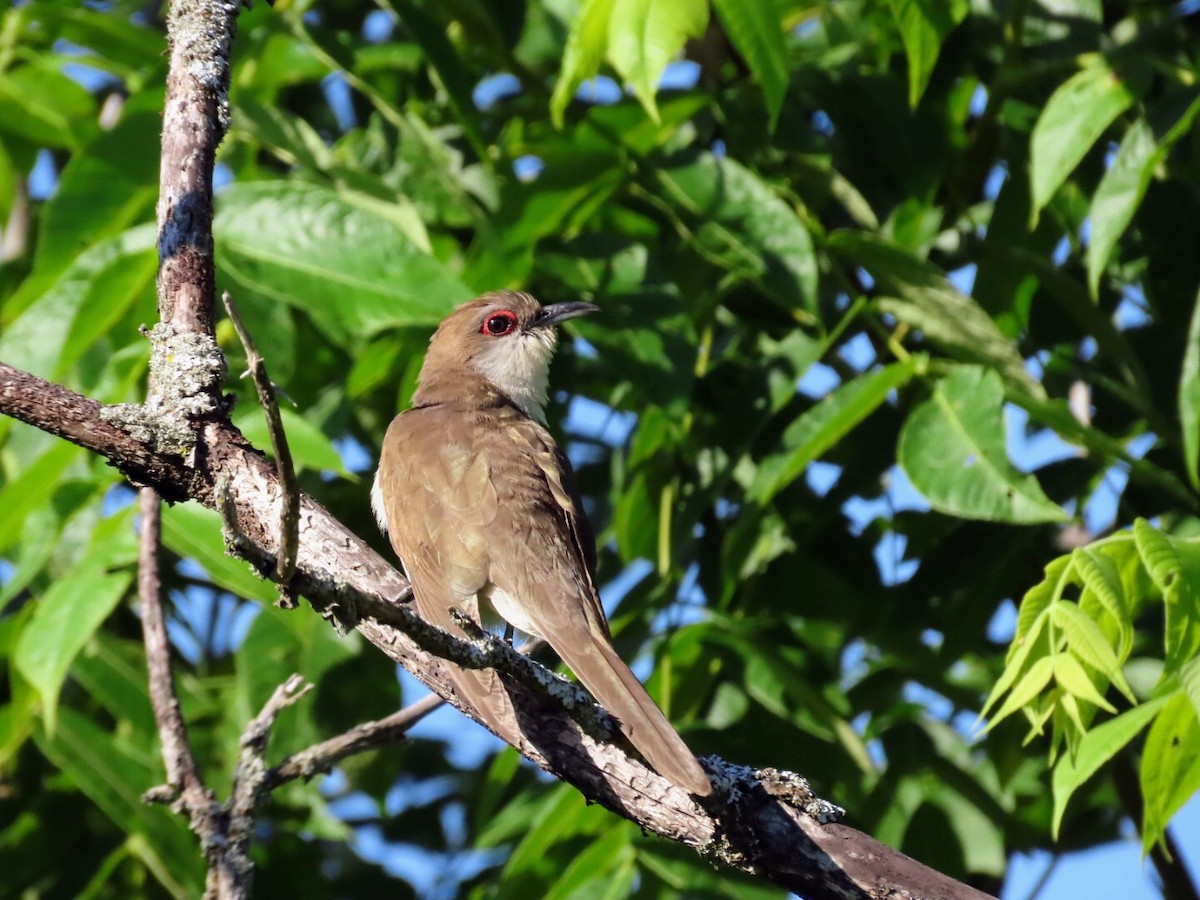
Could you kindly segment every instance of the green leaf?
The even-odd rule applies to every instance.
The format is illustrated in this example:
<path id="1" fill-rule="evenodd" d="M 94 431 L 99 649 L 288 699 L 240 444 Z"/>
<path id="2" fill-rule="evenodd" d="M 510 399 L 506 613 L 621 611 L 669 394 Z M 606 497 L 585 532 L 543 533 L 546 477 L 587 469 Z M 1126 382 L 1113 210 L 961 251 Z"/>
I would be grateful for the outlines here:
<path id="1" fill-rule="evenodd" d="M 512 852 L 500 878 L 495 883 L 497 890 L 491 895 L 500 900 L 528 896 L 522 888 L 523 878 L 541 870 L 551 858 L 547 852 L 558 842 L 581 834 L 596 833 L 602 820 L 597 818 L 598 809 L 588 806 L 580 795 L 566 785 L 561 785 L 546 796 L 546 802 L 538 808 L 535 816 L 527 820 L 523 836 Z"/>
<path id="2" fill-rule="evenodd" d="M 159 112 L 143 111 L 125 115 L 111 131 L 103 132 L 81 153 L 75 154 L 63 169 L 56 193 L 45 204 L 34 262 L 35 277 L 39 280 L 59 273 L 81 254 L 99 242 L 116 237 L 128 228 L 153 220 L 158 190 L 159 161 L 156 154 L 163 119 Z"/>
<path id="3" fill-rule="evenodd" d="M 1128 226 L 1148 187 L 1158 160 L 1158 146 L 1147 122 L 1140 118 L 1127 131 L 1120 144 L 1113 162 L 1102 178 L 1092 198 L 1089 214 L 1092 229 L 1086 255 L 1088 284 L 1092 296 L 1096 298 L 1100 277 L 1118 240 Z"/>
<path id="4" fill-rule="evenodd" d="M 1026 370 L 1024 361 L 1015 344 L 1000 331 L 992 317 L 973 300 L 959 292 L 938 267 L 879 236 L 853 231 L 838 231 L 829 236 L 828 246 L 867 270 L 876 282 L 881 296 L 876 302 L 878 309 L 922 332 L 927 339 L 958 359 L 986 364 L 997 369 L 1011 388 L 1034 397 L 1045 397 L 1044 389 Z"/>
<path id="5" fill-rule="evenodd" d="M 1106 546 L 1094 544 L 1074 551 L 1072 561 L 1075 569 L 1083 579 L 1085 587 L 1092 592 L 1100 603 L 1110 614 L 1121 636 L 1121 657 L 1127 654 L 1133 638 L 1133 624 L 1129 610 L 1132 604 L 1126 601 L 1122 580 L 1116 564 L 1106 552 Z"/>
<path id="6" fill-rule="evenodd" d="M 85 351 L 106 334 L 113 324 L 138 300 L 152 304 L 154 277 L 157 265 L 155 227 L 150 224 L 131 229 L 80 254 L 47 290 L 39 296 L 0 334 L 0 359 L 13 366 L 45 378 L 60 379 Z"/>
<path id="7" fill-rule="evenodd" d="M 1171 695 L 1150 729 L 1143 748 L 1140 777 L 1145 806 L 1145 814 L 1142 832 L 1143 852 L 1147 853 L 1163 836 L 1172 816 L 1200 789 L 1200 723 L 1197 712 L 1184 691 L 1178 690 Z"/>
<path id="8" fill-rule="evenodd" d="M 615 0 L 584 0 L 582 7 L 573 20 L 566 42 L 560 72 L 552 95 L 550 109 L 554 126 L 563 128 L 563 113 L 582 82 L 596 75 L 607 48 L 609 23 Z"/>
<path id="9" fill-rule="evenodd" d="M 1138 551 L 1156 587 L 1161 591 L 1165 606 L 1165 664 L 1167 673 L 1175 673 L 1200 650 L 1200 549 L 1195 540 L 1173 538 L 1156 529 L 1142 518 L 1134 521 L 1133 532 Z"/>
<path id="10" fill-rule="evenodd" d="M 182 557 L 193 559 L 204 568 L 215 585 L 242 598 L 256 600 L 268 604 L 276 599 L 275 587 L 254 574 L 247 563 L 225 555 L 220 517 L 217 513 L 194 503 L 184 503 L 163 507 L 163 544 Z"/>
<path id="11" fill-rule="evenodd" d="M 819 457 L 879 407 L 892 391 L 904 385 L 916 374 L 923 370 L 927 361 L 924 356 L 913 356 L 906 360 L 876 369 L 840 386 L 793 422 L 782 435 L 781 443 L 785 450 L 764 460 L 748 493 L 751 498 L 764 505 L 802 474 L 810 462 Z"/>
<path id="12" fill-rule="evenodd" d="M 55 67 L 52 58 L 0 72 L 0 132 L 24 139 L 35 145 L 65 149 L 80 149 L 96 129 L 95 118 L 95 101 L 90 93 Z"/>
<path id="13" fill-rule="evenodd" d="M 421 251 L 395 222 L 325 187 L 280 181 L 230 185 L 220 196 L 215 225 L 218 262 L 225 277 L 232 281 L 240 301 L 239 291 L 295 305 L 312 316 L 330 338 L 351 349 L 381 330 L 404 325 L 436 325 L 457 303 L 470 299 L 472 292 L 435 259 Z"/>
<path id="14" fill-rule="evenodd" d="M 81 458 L 82 452 L 79 448 L 66 442 L 56 441 L 24 470 L 0 489 L 0 553 L 4 552 L 20 538 L 25 523 L 34 510 L 47 504 L 60 485 L 61 478 L 69 466 Z"/>
<path id="15" fill-rule="evenodd" d="M 945 39 L 967 14 L 970 5 L 964 0 L 890 0 L 889 4 L 900 32 L 908 62 L 909 106 L 915 109 L 923 95 Z"/>
<path id="16" fill-rule="evenodd" d="M 1081 658 L 1089 664 L 1108 675 L 1117 670 L 1118 664 L 1115 654 L 1097 623 L 1074 603 L 1061 598 L 1050 607 L 1050 613 L 1053 621 L 1064 633 L 1073 651 Z"/>
<path id="17" fill-rule="evenodd" d="M 175 898 L 198 897 L 203 891 L 204 878 L 203 857 L 183 820 L 162 806 L 142 803 L 141 794 L 162 780 L 160 764 L 153 746 L 134 747 L 70 708 L 63 708 L 54 736 L 37 736 L 38 744 L 49 760 L 71 780 L 121 831 L 138 837 L 141 857 L 164 889 Z"/>
<path id="18" fill-rule="evenodd" d="M 14 663 L 23 676 L 37 689 L 42 699 L 47 733 L 53 735 L 56 726 L 58 698 L 64 680 L 76 655 L 96 630 L 108 617 L 124 595 L 132 580 L 130 573 L 106 573 L 104 564 L 91 557 L 87 557 L 56 581 L 37 601 L 37 610 L 21 635 L 14 656 Z"/>
<path id="19" fill-rule="evenodd" d="M 706 0 L 614 0 L 608 23 L 608 59 L 619 74 L 628 82 L 651 118 L 656 122 L 660 119 L 655 98 L 661 76 L 668 63 L 679 53 L 687 39 L 701 37 L 707 28 L 709 12 Z"/>
<path id="20" fill-rule="evenodd" d="M 336 473 L 342 477 L 354 481 L 358 478 L 346 469 L 340 455 L 329 438 L 317 427 L 293 409 L 285 405 L 280 405 L 280 414 L 288 444 L 297 472 L 307 469 L 318 472 L 327 471 Z M 259 408 L 246 407 L 234 417 L 234 424 L 248 440 L 271 456 L 271 445 L 264 411 Z"/>
<path id="21" fill-rule="evenodd" d="M 489 163 L 488 145 L 479 129 L 478 114 L 472 98 L 472 86 L 466 69 L 446 34 L 445 27 L 426 11 L 429 7 L 423 7 L 409 0 L 392 0 L 392 6 L 416 38 L 445 90 L 448 103 L 481 162 Z"/>
<path id="22" fill-rule="evenodd" d="M 1134 94 L 1125 80 L 1108 66 L 1107 62 L 1100 60 L 1078 72 L 1052 94 L 1037 121 L 1031 137 L 1030 163 L 1034 219 L 1109 125 L 1134 102 Z"/>
<path id="23" fill-rule="evenodd" d="M 74 679 L 119 722 L 132 728 L 135 733 L 149 742 L 154 740 L 157 732 L 149 692 L 144 645 L 139 641 L 123 640 L 103 630 L 98 630 L 94 638 L 75 659 L 71 672 Z"/>
<path id="24" fill-rule="evenodd" d="M 716 264 L 761 285 L 764 291 L 785 309 L 816 311 L 818 270 L 810 234 L 792 207 L 777 195 L 759 176 L 730 158 L 705 153 L 686 163 L 654 172 L 669 199 L 695 219 L 696 249 Z"/>
<path id="25" fill-rule="evenodd" d="M 1108 712 L 1116 714 L 1116 709 L 1099 692 L 1089 676 L 1077 659 L 1069 653 L 1058 653 L 1053 657 L 1055 681 L 1065 690 L 1077 698 L 1088 702 Z"/>
<path id="26" fill-rule="evenodd" d="M 1053 560 L 1046 565 L 1044 579 L 1026 592 L 1022 600 L 1018 614 L 1017 624 L 1013 642 L 1014 646 L 1033 631 L 1035 625 L 1054 601 L 1059 599 L 1073 572 L 1073 558 L 1068 555 Z M 1014 651 L 1010 651 L 1009 657 L 1010 661 Z"/>
<path id="27" fill-rule="evenodd" d="M 789 77 L 787 47 L 777 7 L 768 2 L 745 2 L 741 0 L 713 0 L 713 6 L 730 41 L 755 76 L 763 93 L 769 117 L 769 130 L 774 132 L 787 90 Z"/>
<path id="28" fill-rule="evenodd" d="M 1071 795 L 1136 736 L 1158 712 L 1166 701 L 1166 697 L 1155 699 L 1126 711 L 1114 718 L 1092 728 L 1083 736 L 1074 755 L 1064 755 L 1055 766 L 1052 779 L 1054 802 L 1052 832 L 1056 840 Z"/>
<path id="29" fill-rule="evenodd" d="M 940 511 L 968 518 L 1026 524 L 1067 520 L 1067 514 L 1044 494 L 1033 476 L 1020 473 L 1007 461 L 1003 415 L 1003 386 L 996 372 L 975 366 L 958 366 L 934 385 L 932 397 L 911 412 L 901 431 L 897 459 L 915 487 Z"/>
<path id="30" fill-rule="evenodd" d="M 236 732 L 250 716 L 257 714 L 279 685 L 294 673 L 298 673 L 311 683 L 321 686 L 323 677 L 332 667 L 354 655 L 357 639 L 342 639 L 318 616 L 296 617 L 274 608 L 267 608 L 256 616 L 237 652 L 236 678 L 237 682 L 236 703 L 225 711 L 229 730 Z M 272 747 L 279 753 L 295 752 L 322 738 L 313 719 L 313 702 L 303 702 L 290 708 L 276 723 L 272 730 Z"/>
<path id="31" fill-rule="evenodd" d="M 1141 558 L 1156 587 L 1165 594 L 1177 580 L 1180 568 L 1180 561 L 1169 537 L 1150 525 L 1145 519 L 1139 518 L 1134 520 L 1133 529 L 1134 538 Z"/>
<path id="32" fill-rule="evenodd" d="M 1099 280 L 1118 240 L 1127 228 L 1143 199 L 1151 181 L 1172 147 L 1180 137 L 1187 133 L 1200 110 L 1200 97 L 1194 97 L 1176 118 L 1173 114 L 1181 100 L 1195 94 L 1194 89 L 1186 95 L 1167 96 L 1164 101 L 1172 106 L 1169 112 L 1174 119 L 1165 129 L 1155 129 L 1146 118 L 1139 118 L 1127 131 L 1120 144 L 1112 164 L 1102 178 L 1093 196 L 1089 212 L 1092 229 L 1087 251 L 1088 285 L 1093 298 L 1097 295 Z"/>
<path id="33" fill-rule="evenodd" d="M 1200 294 L 1197 294 L 1188 331 L 1178 394 L 1178 410 L 1184 466 L 1193 489 L 1200 490 Z"/>
<path id="34" fill-rule="evenodd" d="M 636 854 L 631 838 L 630 827 L 613 827 L 573 857 L 561 876 L 541 895 L 547 900 L 617 900 L 630 896 L 637 873 Z"/>
<path id="35" fill-rule="evenodd" d="M 1200 656 L 1190 660 L 1181 667 L 1179 675 L 1180 683 L 1192 704 L 1198 716 L 1200 716 Z"/>
<path id="36" fill-rule="evenodd" d="M 1033 701 L 1049 684 L 1054 673 L 1053 656 L 1043 656 L 1034 661 L 1027 672 L 1016 683 L 1000 708 L 989 717 L 987 729 L 990 730 L 1014 712 L 1025 707 Z"/>
<path id="37" fill-rule="evenodd" d="M 1061 599 L 1050 607 L 1050 614 L 1053 621 L 1064 633 L 1071 651 L 1080 659 L 1104 674 L 1133 704 L 1137 702 L 1121 671 L 1119 660 L 1097 623 L 1074 603 Z"/>

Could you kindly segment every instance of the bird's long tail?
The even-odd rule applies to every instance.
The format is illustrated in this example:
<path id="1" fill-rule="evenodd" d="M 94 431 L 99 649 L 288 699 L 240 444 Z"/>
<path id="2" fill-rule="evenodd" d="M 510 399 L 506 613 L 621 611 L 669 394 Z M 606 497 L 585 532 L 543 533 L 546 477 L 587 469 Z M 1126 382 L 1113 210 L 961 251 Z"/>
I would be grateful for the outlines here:
<path id="1" fill-rule="evenodd" d="M 696 795 L 707 796 L 713 792 L 711 782 L 696 758 L 636 677 L 608 642 L 589 633 L 587 641 L 572 641 L 569 655 L 559 652 L 564 661 L 600 704 L 616 718 L 622 732 L 658 773 Z"/>

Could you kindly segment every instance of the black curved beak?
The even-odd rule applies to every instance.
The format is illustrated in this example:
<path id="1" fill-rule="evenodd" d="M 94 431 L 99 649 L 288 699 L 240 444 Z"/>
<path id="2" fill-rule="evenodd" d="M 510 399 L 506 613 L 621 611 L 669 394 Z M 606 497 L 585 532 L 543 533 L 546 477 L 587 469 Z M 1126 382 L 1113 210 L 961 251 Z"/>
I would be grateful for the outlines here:
<path id="1" fill-rule="evenodd" d="M 591 313 L 600 311 L 600 307 L 591 303 L 576 301 L 553 304 L 542 307 L 536 316 L 533 325 L 535 327 L 552 327 L 572 318 Z"/>

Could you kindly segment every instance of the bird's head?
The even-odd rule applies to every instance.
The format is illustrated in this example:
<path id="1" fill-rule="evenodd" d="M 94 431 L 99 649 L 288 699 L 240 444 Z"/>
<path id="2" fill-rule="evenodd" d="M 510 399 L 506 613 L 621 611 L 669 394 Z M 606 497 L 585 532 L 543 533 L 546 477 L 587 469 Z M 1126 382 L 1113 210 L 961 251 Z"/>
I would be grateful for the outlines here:
<path id="1" fill-rule="evenodd" d="M 443 321 L 431 339 L 429 349 L 419 377 L 420 387 L 414 398 L 415 402 L 447 399 L 428 395 L 453 390 L 453 384 L 464 378 L 481 377 L 519 406 L 530 417 L 544 422 L 549 364 L 557 342 L 556 325 L 570 318 L 597 311 L 600 307 L 584 302 L 568 302 L 543 306 L 529 294 L 515 291 L 500 291 L 485 295 L 459 307 Z"/>

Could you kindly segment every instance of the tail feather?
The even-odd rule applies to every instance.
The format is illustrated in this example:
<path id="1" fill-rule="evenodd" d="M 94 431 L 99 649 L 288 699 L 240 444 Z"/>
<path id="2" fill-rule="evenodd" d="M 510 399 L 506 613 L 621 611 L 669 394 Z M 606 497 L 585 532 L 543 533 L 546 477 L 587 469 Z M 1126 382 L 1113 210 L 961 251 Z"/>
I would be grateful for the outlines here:
<path id="1" fill-rule="evenodd" d="M 641 683 L 616 652 L 614 648 L 604 640 L 592 637 L 587 647 L 574 646 L 570 656 L 560 654 L 579 680 L 617 720 L 623 733 L 657 772 L 696 795 L 707 796 L 713 792 L 711 782 L 695 757 Z"/>

